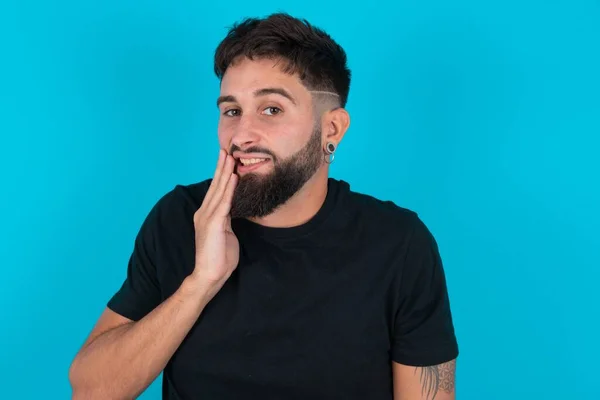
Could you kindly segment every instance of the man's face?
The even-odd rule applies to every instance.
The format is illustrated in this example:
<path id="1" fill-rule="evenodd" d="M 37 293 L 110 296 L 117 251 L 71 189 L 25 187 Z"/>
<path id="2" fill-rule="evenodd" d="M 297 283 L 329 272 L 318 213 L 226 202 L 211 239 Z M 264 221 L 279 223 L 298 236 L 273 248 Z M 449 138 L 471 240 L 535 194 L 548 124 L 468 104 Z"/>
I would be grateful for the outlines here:
<path id="1" fill-rule="evenodd" d="M 219 101 L 220 116 L 218 133 L 220 146 L 228 150 L 236 160 L 236 172 L 239 178 L 231 209 L 232 218 L 262 217 L 271 213 L 295 194 L 316 173 L 323 161 L 320 122 L 315 116 L 312 96 L 296 76 L 283 73 L 275 60 L 252 60 L 244 59 L 228 68 L 222 80 Z"/>

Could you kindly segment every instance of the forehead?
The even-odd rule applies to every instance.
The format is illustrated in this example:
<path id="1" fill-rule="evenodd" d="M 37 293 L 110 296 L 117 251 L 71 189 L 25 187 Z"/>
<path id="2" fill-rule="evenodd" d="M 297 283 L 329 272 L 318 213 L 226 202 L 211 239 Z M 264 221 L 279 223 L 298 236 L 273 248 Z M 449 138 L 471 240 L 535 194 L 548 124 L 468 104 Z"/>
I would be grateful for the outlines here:
<path id="1" fill-rule="evenodd" d="M 227 68 L 222 80 L 220 89 L 221 95 L 230 95 L 237 96 L 250 95 L 261 89 L 270 88 L 281 88 L 291 93 L 295 98 L 304 102 L 311 96 L 308 91 L 302 84 L 297 74 L 290 74 L 282 71 L 282 61 L 269 59 L 260 59 L 250 60 L 246 58 L 237 61 Z"/>

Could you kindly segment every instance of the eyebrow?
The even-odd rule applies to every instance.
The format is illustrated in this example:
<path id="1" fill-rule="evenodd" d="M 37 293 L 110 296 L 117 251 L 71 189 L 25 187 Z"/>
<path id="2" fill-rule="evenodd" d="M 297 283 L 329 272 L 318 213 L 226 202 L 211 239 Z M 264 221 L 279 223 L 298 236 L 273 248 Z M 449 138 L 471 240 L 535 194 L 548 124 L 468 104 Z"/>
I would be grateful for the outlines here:
<path id="1" fill-rule="evenodd" d="M 265 88 L 259 89 L 254 92 L 254 97 L 259 97 L 268 95 L 272 94 L 276 94 L 286 98 L 296 106 L 296 102 L 293 96 L 286 90 L 282 88 L 273 87 L 271 88 Z M 217 102 L 217 107 L 219 107 L 221 103 L 228 102 L 237 102 L 236 98 L 231 95 L 226 95 L 218 97 Z"/>

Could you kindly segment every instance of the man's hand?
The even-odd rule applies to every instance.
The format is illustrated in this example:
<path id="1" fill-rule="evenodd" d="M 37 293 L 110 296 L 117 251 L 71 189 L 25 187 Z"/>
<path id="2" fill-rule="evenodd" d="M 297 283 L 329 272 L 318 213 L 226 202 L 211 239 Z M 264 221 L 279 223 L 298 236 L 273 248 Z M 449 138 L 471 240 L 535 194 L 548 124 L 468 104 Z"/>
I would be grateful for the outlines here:
<path id="1" fill-rule="evenodd" d="M 233 173 L 234 159 L 221 150 L 218 164 L 213 181 L 201 206 L 194 216 L 196 253 L 195 268 L 175 293 L 138 321 L 129 320 L 107 308 L 72 364 L 69 373 L 75 399 L 137 398 L 161 372 L 198 319 L 206 305 L 218 291 L 236 267 L 239 259 L 239 242 L 231 230 L 229 212 L 237 179 Z M 137 276 L 143 275 L 138 271 Z"/>
<path id="2" fill-rule="evenodd" d="M 195 258 L 195 268 L 190 277 L 191 281 L 208 291 L 208 296 L 212 298 L 220 289 L 236 268 L 239 260 L 239 243 L 231 228 L 230 210 L 234 192 L 237 182 L 237 177 L 234 173 L 235 160 L 223 150 L 220 150 L 217 167 L 213 179 L 201 206 L 194 215 L 196 253 Z"/>

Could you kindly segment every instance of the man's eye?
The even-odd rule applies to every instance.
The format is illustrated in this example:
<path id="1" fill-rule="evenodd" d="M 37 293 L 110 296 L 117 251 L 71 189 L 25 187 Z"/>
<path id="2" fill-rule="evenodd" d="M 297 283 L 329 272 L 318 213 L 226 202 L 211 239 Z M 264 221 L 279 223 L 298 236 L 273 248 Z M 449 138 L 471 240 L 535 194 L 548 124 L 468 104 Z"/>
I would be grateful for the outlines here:
<path id="1" fill-rule="evenodd" d="M 239 114 L 239 110 L 235 109 L 230 109 L 226 111 L 223 114 L 230 117 L 238 116 Z"/>
<path id="2" fill-rule="evenodd" d="M 264 111 L 265 114 L 268 115 L 274 115 L 279 114 L 282 110 L 277 107 L 267 107 Z"/>

